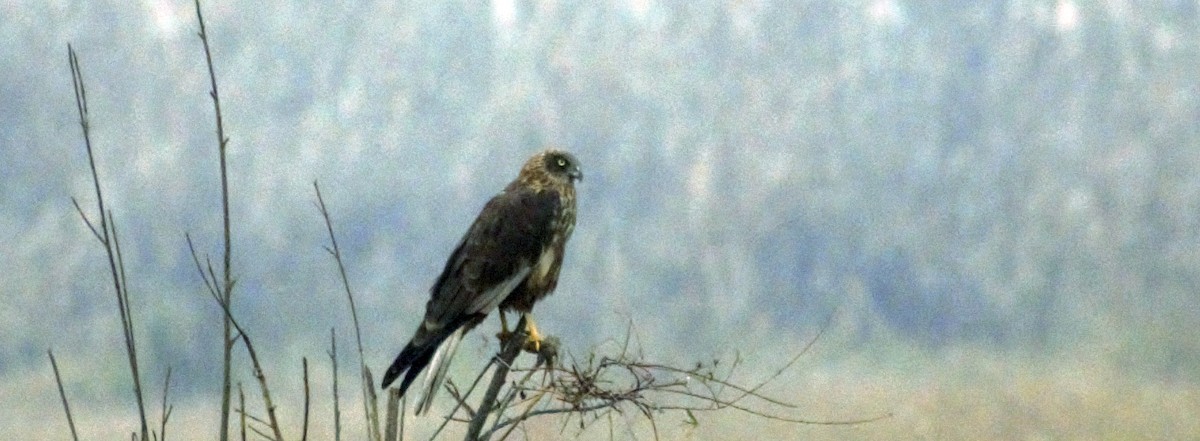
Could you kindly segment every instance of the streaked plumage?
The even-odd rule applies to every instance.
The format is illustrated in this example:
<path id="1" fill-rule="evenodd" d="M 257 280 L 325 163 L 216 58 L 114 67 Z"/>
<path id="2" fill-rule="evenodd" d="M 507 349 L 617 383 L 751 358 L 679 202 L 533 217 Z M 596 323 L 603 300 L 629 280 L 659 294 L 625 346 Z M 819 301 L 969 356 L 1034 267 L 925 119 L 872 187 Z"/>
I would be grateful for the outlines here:
<path id="1" fill-rule="evenodd" d="M 413 337 L 385 373 L 382 384 L 385 388 L 405 373 L 399 388 L 402 396 L 420 372 L 428 367 L 423 396 L 417 406 L 417 414 L 427 411 L 440 387 L 455 351 L 464 334 L 484 320 L 489 313 L 498 307 L 503 311 L 513 310 L 527 314 L 536 302 L 555 290 L 566 244 L 573 230 L 575 221 L 575 181 L 582 178 L 577 159 L 565 151 L 550 149 L 536 154 L 525 163 L 515 180 L 486 204 L 448 260 L 442 273 L 433 286 L 424 317 Z"/>

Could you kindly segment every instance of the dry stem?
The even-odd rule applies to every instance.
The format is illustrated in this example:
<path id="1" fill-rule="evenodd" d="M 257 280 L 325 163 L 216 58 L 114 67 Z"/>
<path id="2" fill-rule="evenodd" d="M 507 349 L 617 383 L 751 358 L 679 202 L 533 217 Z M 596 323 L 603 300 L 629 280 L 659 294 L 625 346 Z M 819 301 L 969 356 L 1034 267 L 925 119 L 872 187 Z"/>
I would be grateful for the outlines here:
<path id="1" fill-rule="evenodd" d="M 324 248 L 333 257 L 336 263 L 350 307 L 353 321 L 360 366 L 361 381 L 360 386 L 364 399 L 363 408 L 369 439 L 379 441 L 381 436 L 378 417 L 377 402 L 375 398 L 373 382 L 366 366 L 358 316 L 354 298 L 348 280 L 331 219 L 321 193 L 318 182 L 314 180 L 313 184 L 317 199 L 317 206 L 326 226 L 330 241 L 330 246 Z"/>
<path id="2" fill-rule="evenodd" d="M 99 218 L 99 230 L 83 211 L 76 200 L 72 198 L 73 203 L 82 219 L 105 249 L 115 293 L 117 298 L 127 357 L 130 367 L 135 396 L 138 408 L 141 426 L 140 437 L 142 441 L 149 441 L 148 428 L 138 364 L 132 314 L 129 305 L 129 296 L 120 246 L 116 226 L 111 211 L 105 208 L 104 201 L 90 136 L 90 121 L 85 86 L 78 58 L 72 46 L 68 45 L 68 52 L 76 103 L 93 181 L 97 202 Z"/>
<path id="3" fill-rule="evenodd" d="M 69 425 L 73 441 L 78 441 L 78 437 L 70 409 L 56 361 L 51 350 L 48 349 L 47 353 L 50 359 L 54 373 L 60 396 Z"/>

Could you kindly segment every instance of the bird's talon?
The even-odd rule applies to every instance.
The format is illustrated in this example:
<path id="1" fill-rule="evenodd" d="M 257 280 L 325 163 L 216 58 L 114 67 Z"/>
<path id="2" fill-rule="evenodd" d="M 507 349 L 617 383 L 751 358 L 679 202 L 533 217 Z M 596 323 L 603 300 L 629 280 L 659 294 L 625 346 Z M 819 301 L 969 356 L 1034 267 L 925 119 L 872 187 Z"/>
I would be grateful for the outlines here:
<path id="1" fill-rule="evenodd" d="M 532 319 L 530 319 L 527 328 L 528 332 L 528 336 L 525 347 L 527 350 L 532 348 L 532 352 L 536 353 L 540 352 L 541 346 L 543 339 L 542 335 L 538 331 L 537 326 L 533 324 Z"/>

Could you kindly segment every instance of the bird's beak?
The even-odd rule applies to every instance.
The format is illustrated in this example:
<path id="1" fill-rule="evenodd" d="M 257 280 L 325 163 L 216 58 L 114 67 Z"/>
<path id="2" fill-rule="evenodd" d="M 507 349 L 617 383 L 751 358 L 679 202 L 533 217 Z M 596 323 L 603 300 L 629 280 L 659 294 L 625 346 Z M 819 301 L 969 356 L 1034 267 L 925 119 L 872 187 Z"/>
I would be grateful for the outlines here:
<path id="1" fill-rule="evenodd" d="M 570 171 L 568 172 L 568 176 L 574 181 L 582 181 L 583 177 L 582 171 L 577 167 L 572 167 Z"/>

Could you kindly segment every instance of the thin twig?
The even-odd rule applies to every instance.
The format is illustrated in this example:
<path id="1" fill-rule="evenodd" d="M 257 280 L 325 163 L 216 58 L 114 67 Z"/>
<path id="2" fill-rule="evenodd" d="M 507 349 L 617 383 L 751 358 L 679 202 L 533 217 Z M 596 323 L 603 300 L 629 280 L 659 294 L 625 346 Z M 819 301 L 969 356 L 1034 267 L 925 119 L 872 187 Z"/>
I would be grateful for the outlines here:
<path id="1" fill-rule="evenodd" d="M 228 139 L 225 134 L 216 77 L 207 33 L 199 0 L 195 0 L 195 7 L 199 28 L 198 36 L 202 42 L 211 88 L 209 94 L 213 102 L 220 172 L 224 247 L 223 254 L 223 278 L 224 282 L 222 291 L 224 304 L 229 305 L 232 301 L 233 280 L 231 272 L 231 230 L 229 208 L 229 193 L 226 154 Z M 228 423 L 231 394 L 232 333 L 230 317 L 227 313 L 223 328 L 223 361 L 222 370 L 223 374 L 220 431 L 220 441 L 228 441 Z"/>
<path id="2" fill-rule="evenodd" d="M 266 433 L 252 425 L 247 427 L 250 431 L 262 438 L 266 439 L 270 439 L 270 435 Z"/>
<path id="3" fill-rule="evenodd" d="M 464 439 L 468 441 L 474 441 L 478 440 L 484 425 L 496 402 L 496 398 L 506 381 L 507 375 L 515 359 L 519 354 L 528 338 L 527 323 L 527 317 L 523 314 L 515 330 L 502 345 L 502 349 L 498 357 L 497 366 L 489 386 L 481 402 L 477 411 L 471 421 Z"/>
<path id="4" fill-rule="evenodd" d="M 830 314 L 823 325 L 818 330 L 818 331 L 793 358 L 779 368 L 775 373 L 770 376 L 766 377 L 763 381 L 747 390 L 743 391 L 743 395 L 733 399 L 732 401 L 736 402 L 747 396 L 753 396 L 765 400 L 774 404 L 787 405 L 781 402 L 767 398 L 757 393 L 763 386 L 776 379 L 784 372 L 792 367 L 803 355 L 807 354 L 814 345 L 831 325 L 834 314 Z M 797 406 L 788 406 L 793 408 Z"/>
<path id="5" fill-rule="evenodd" d="M 118 284 L 121 288 L 118 294 L 120 311 L 130 367 L 134 385 L 134 390 L 141 422 L 141 440 L 149 441 L 148 427 L 143 396 L 137 352 L 132 311 L 130 307 L 129 291 L 123 259 L 116 222 L 111 210 L 107 213 L 109 229 L 111 230 L 112 248 L 116 256 L 117 266 L 117 276 L 121 280 Z"/>
<path id="6" fill-rule="evenodd" d="M 325 248 L 335 260 L 351 310 L 360 365 L 360 373 L 364 374 L 367 372 L 361 335 L 361 330 L 354 298 L 348 279 L 330 216 L 320 190 L 318 182 L 314 180 L 313 185 L 317 198 L 318 208 L 326 226 L 330 241 L 330 246 Z M 377 402 L 364 400 L 363 405 L 368 427 L 369 438 L 378 441 L 380 436 L 377 406 Z M 368 381 L 364 375 L 362 385 L 364 389 L 374 389 L 373 381 Z M 364 397 L 374 396 L 373 390 L 369 393 L 363 390 Z M 386 424 L 396 424 L 389 420 Z"/>
<path id="7" fill-rule="evenodd" d="M 307 437 L 309 424 L 310 404 L 310 392 L 307 357 L 302 358 L 303 369 L 304 391 L 304 413 L 302 429 L 302 434 L 301 441 L 307 441 Z"/>
<path id="8" fill-rule="evenodd" d="M 249 422 L 259 424 L 264 426 L 268 426 L 269 422 L 243 409 L 235 409 L 235 412 L 242 414 L 247 417 Z M 263 437 L 266 438 L 270 437 Z"/>
<path id="9" fill-rule="evenodd" d="M 541 395 L 528 399 L 524 412 L 514 417 L 499 419 L 490 430 L 484 432 L 478 439 L 488 439 L 501 428 L 508 428 L 502 439 L 508 436 L 520 422 L 536 416 L 563 414 L 568 416 L 563 423 L 563 431 L 573 415 L 580 415 L 579 425 L 581 432 L 589 423 L 586 414 L 598 412 L 592 422 L 606 415 L 611 419 L 614 412 L 623 413 L 619 405 L 627 403 L 648 421 L 657 438 L 658 429 L 655 415 L 664 411 L 683 411 L 695 422 L 694 412 L 734 409 L 762 418 L 799 424 L 826 425 L 854 425 L 877 421 L 891 417 L 890 413 L 871 417 L 843 420 L 817 420 L 796 418 L 752 407 L 741 402 L 751 397 L 761 400 L 772 408 L 797 408 L 795 404 L 762 395 L 762 389 L 795 365 L 800 356 L 807 353 L 828 327 L 827 322 L 820 332 L 801 349 L 800 353 L 762 381 L 749 386 L 743 386 L 731 381 L 733 373 L 742 364 L 740 355 L 727 365 L 728 373 L 718 374 L 715 370 L 720 361 L 714 360 L 711 365 L 700 363 L 689 369 L 642 361 L 642 356 L 630 357 L 627 344 L 622 345 L 618 358 L 598 357 L 593 352 L 582 367 L 573 361 L 569 367 L 552 367 L 545 370 L 554 378 L 549 385 L 536 388 L 525 387 L 529 376 L 539 368 L 526 368 L 525 378 L 514 383 L 498 407 L 504 409 L 518 405 L 512 403 L 514 393 L 550 394 L 562 403 L 562 407 L 533 410 Z M 614 380 L 613 375 L 626 378 L 621 381 Z"/>
<path id="10" fill-rule="evenodd" d="M 160 441 L 166 441 L 166 427 L 170 416 L 173 410 L 173 405 L 168 405 L 168 395 L 172 369 L 168 365 L 166 372 L 163 389 L 161 407 L 159 436 Z"/>
<path id="11" fill-rule="evenodd" d="M 340 419 L 340 408 L 338 386 L 338 371 L 337 352 L 335 328 L 331 328 L 331 349 L 328 354 L 331 360 L 332 368 L 332 384 L 334 421 L 335 435 L 335 441 L 340 441 L 341 422 Z"/>
<path id="12" fill-rule="evenodd" d="M 499 422 L 487 432 L 482 435 L 480 439 L 486 439 L 495 431 L 510 425 L 513 425 L 537 416 L 567 413 L 574 414 L 583 414 L 597 410 L 612 407 L 613 403 L 607 402 L 602 402 L 594 405 L 572 408 L 540 409 L 526 412 L 517 417 L 506 419 Z"/>
<path id="13" fill-rule="evenodd" d="M 522 413 L 528 415 L 547 393 L 544 389 L 536 391 L 534 397 L 529 399 L 525 399 L 525 395 L 526 389 L 521 386 L 526 384 L 538 369 L 528 369 L 520 380 L 514 381 L 512 385 L 502 399 L 499 399 L 494 407 L 498 410 L 498 415 L 492 427 L 479 436 L 479 439 L 490 439 L 492 433 L 498 430 L 501 420 L 500 416 L 508 409 L 515 406 L 514 401 L 516 401 L 518 396 L 522 398 L 520 401 L 526 403 L 526 408 Z M 499 438 L 502 440 L 507 438 L 517 426 L 513 425 Z M 524 420 L 519 417 L 515 419 Z M 514 371 L 510 368 L 510 373 Z"/>
<path id="14" fill-rule="evenodd" d="M 80 209 L 79 212 L 93 233 L 101 243 L 107 245 L 108 239 L 108 232 L 103 217 L 104 210 L 103 196 L 97 171 L 90 136 L 90 123 L 86 95 L 85 85 L 77 56 L 74 51 L 72 46 L 68 43 L 69 61 L 72 74 L 72 78 L 80 124 L 83 134 L 95 191 L 97 198 L 98 211 L 101 215 L 100 224 L 100 230 L 102 234 L 98 234 L 96 229 Z"/>
<path id="15" fill-rule="evenodd" d="M 523 412 L 517 417 L 510 420 L 520 423 L 519 422 L 527 420 L 534 409 L 536 405 L 540 403 L 542 398 L 546 395 L 546 391 L 540 391 L 535 394 L 534 398 L 529 400 Z M 491 433 L 493 433 L 500 428 L 500 418 L 497 418 L 496 422 L 488 432 L 481 436 L 482 439 L 490 439 Z M 501 441 L 505 440 L 518 426 L 518 424 L 512 424 L 507 431 L 500 436 Z"/>
<path id="16" fill-rule="evenodd" d="M 271 399 L 267 381 L 253 345 L 248 335 L 235 319 L 229 306 L 220 295 L 213 293 L 214 300 L 221 306 L 226 318 L 237 332 L 240 340 L 244 343 L 252 365 L 254 375 L 259 384 L 268 419 L 276 441 L 282 441 L 283 438 L 275 412 L 275 407 Z M 193 259 L 202 277 L 204 277 L 204 269 L 200 266 L 198 257 L 193 253 Z M 210 266 L 209 270 L 210 276 L 212 271 Z"/>
<path id="17" fill-rule="evenodd" d="M 192 256 L 196 266 L 200 270 L 200 274 L 207 290 L 211 296 L 219 297 L 215 285 L 214 286 L 201 268 L 204 268 L 200 262 L 189 233 L 185 233 L 185 236 L 191 256 Z"/>
<path id="18" fill-rule="evenodd" d="M 242 420 L 243 427 L 242 430 L 244 439 L 246 429 L 248 429 L 255 434 L 264 439 L 271 439 L 272 437 L 255 426 L 254 424 L 265 426 L 269 426 L 270 423 L 248 412 L 243 408 L 235 409 L 235 413 L 237 413 Z M 244 405 L 244 397 L 242 397 L 241 384 L 239 381 L 239 397 Z"/>
<path id="19" fill-rule="evenodd" d="M 468 422 L 475 416 L 475 409 L 470 409 L 470 405 L 467 402 L 467 397 L 474 392 L 480 381 L 484 381 L 484 377 L 489 369 L 497 362 L 496 357 L 492 357 L 487 359 L 487 363 L 483 368 L 479 370 L 479 375 L 475 375 L 475 380 L 471 381 L 466 393 L 459 391 L 453 380 L 446 381 L 446 389 L 455 400 L 455 406 L 442 420 L 442 425 L 438 425 L 438 429 L 433 431 L 432 439 L 435 439 L 451 421 Z M 454 417 L 458 412 L 458 408 L 467 413 L 467 419 L 458 419 Z"/>
<path id="20" fill-rule="evenodd" d="M 386 407 L 384 441 L 398 441 L 398 426 L 397 422 L 399 418 L 398 415 L 400 408 L 399 404 L 400 398 L 399 389 L 391 387 L 388 391 L 388 397 Z"/>
<path id="21" fill-rule="evenodd" d="M 465 409 L 469 419 L 475 416 L 475 410 L 471 409 L 469 405 L 465 402 L 465 398 L 471 394 L 482 380 L 491 366 L 497 363 L 497 357 L 491 357 L 489 361 L 480 371 L 465 393 L 460 393 L 456 389 L 452 389 L 448 386 L 454 383 L 449 380 L 447 388 L 451 391 L 451 396 L 456 399 L 456 405 L 445 417 L 442 423 L 435 431 L 430 439 L 435 439 L 454 417 L 460 408 Z"/>
<path id="22" fill-rule="evenodd" d="M 402 396 L 400 400 L 400 406 L 398 430 L 398 440 L 402 441 L 404 439 L 406 416 L 402 409 L 407 409 L 407 396 Z M 396 393 L 399 394 L 398 390 Z"/>
<path id="23" fill-rule="evenodd" d="M 72 436 L 72 440 L 77 441 L 79 440 L 73 420 L 72 414 L 70 410 L 68 402 L 58 368 L 56 361 L 51 350 L 48 349 L 47 353 L 50 359 L 55 376 L 56 381 L 70 430 Z"/>
<path id="24" fill-rule="evenodd" d="M 455 400 L 456 404 L 455 408 L 447 415 L 448 419 L 455 416 L 460 408 L 466 415 L 467 422 L 476 413 L 471 405 L 466 402 L 467 397 L 470 391 L 466 393 L 461 392 L 457 385 L 452 379 L 448 379 L 445 384 L 445 388 L 448 394 Z M 487 371 L 486 366 L 477 378 L 481 378 Z"/>
<path id="25" fill-rule="evenodd" d="M 81 218 L 92 232 L 94 236 L 99 242 L 104 243 L 104 240 L 86 215 L 82 210 L 78 203 L 76 198 L 72 197 L 71 199 L 73 204 Z"/>
<path id="26" fill-rule="evenodd" d="M 360 365 L 361 369 L 361 380 L 360 389 L 364 394 L 364 409 L 367 426 L 368 438 L 370 440 L 381 441 L 382 434 L 379 429 L 377 398 L 373 377 L 371 370 L 365 365 Z"/>
<path id="27" fill-rule="evenodd" d="M 486 366 L 479 370 L 479 375 L 475 375 L 475 380 L 473 380 L 467 388 L 467 392 L 460 392 L 455 386 L 454 380 L 446 381 L 446 388 L 450 393 L 451 397 L 454 397 L 457 404 L 455 406 L 446 417 L 446 422 L 459 411 L 457 409 L 462 409 L 467 412 L 467 418 L 475 417 L 475 409 L 470 409 L 470 405 L 467 402 L 467 397 L 475 391 L 475 387 L 479 387 L 479 382 L 484 380 L 484 375 L 487 375 L 487 369 L 491 368 L 492 364 L 496 364 L 496 357 L 488 358 Z M 445 424 L 443 421 L 443 428 Z"/>
<path id="28" fill-rule="evenodd" d="M 125 284 L 124 269 L 115 227 L 110 225 L 112 218 L 111 212 L 105 208 L 94 152 L 90 138 L 90 122 L 85 85 L 78 57 L 72 46 L 68 44 L 68 54 L 78 115 L 87 153 L 95 191 L 99 216 L 99 232 L 73 199 L 77 210 L 89 229 L 105 248 L 118 305 L 127 353 L 141 425 L 141 441 L 149 441 L 148 427 L 139 373 L 137 365 L 136 346 L 134 341 L 132 317 L 128 305 L 128 292 Z"/>
<path id="29" fill-rule="evenodd" d="M 245 410 L 245 400 L 244 393 L 241 382 L 238 382 L 238 389 L 240 421 L 240 429 L 241 441 L 246 441 L 247 437 L 246 435 L 247 425 L 247 414 Z"/>

